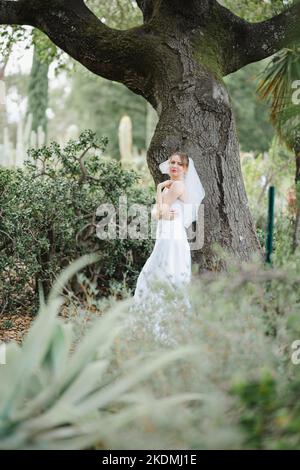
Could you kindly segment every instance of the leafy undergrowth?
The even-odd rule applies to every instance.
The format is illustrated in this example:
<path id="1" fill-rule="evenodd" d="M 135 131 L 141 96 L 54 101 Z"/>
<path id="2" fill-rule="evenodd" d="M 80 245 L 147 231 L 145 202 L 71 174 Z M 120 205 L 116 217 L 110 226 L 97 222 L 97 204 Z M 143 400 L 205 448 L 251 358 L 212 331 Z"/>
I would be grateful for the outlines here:
<path id="1" fill-rule="evenodd" d="M 264 266 L 256 259 L 244 264 L 230 263 L 227 272 L 206 274 L 195 278 L 188 290 L 192 308 L 183 314 L 183 310 L 175 308 L 170 297 L 166 304 L 170 309 L 163 322 L 169 335 L 177 341 L 175 346 L 166 345 L 152 334 L 148 321 L 151 309 L 133 311 L 131 298 L 120 301 L 114 300 L 98 318 L 97 314 L 87 322 L 74 310 L 67 319 L 59 316 L 64 299 L 60 296 L 63 280 L 81 267 L 86 258 L 70 266 L 56 282 L 46 303 L 40 298 L 40 311 L 21 347 L 12 342 L 7 346 L 7 365 L 0 368 L 0 448 L 33 448 L 166 449 L 296 448 L 299 443 L 300 412 L 297 404 L 300 379 L 299 367 L 292 362 L 292 343 L 300 338 L 299 306 L 300 302 L 300 259 L 296 256 L 286 259 L 284 266 L 272 269 Z"/>

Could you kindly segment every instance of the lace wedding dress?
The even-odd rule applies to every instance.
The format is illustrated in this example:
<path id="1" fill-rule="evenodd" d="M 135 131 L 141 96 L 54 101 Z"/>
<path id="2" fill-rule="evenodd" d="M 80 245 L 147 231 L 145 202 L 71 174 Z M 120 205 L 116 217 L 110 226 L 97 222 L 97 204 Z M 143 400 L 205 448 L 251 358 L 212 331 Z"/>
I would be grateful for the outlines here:
<path id="1" fill-rule="evenodd" d="M 180 315 L 179 309 L 183 313 L 190 310 L 191 305 L 186 292 L 186 286 L 191 282 L 191 255 L 190 248 L 184 223 L 184 207 L 185 203 L 178 199 L 171 204 L 170 209 L 174 209 L 176 214 L 173 220 L 161 219 L 157 220 L 156 233 L 156 241 L 152 252 L 142 269 L 138 278 L 134 295 L 134 308 L 139 310 L 144 319 L 144 323 L 148 325 L 148 330 L 154 334 L 154 338 L 160 342 L 170 345 L 175 345 L 177 342 L 168 329 L 172 323 L 172 318 L 175 319 L 175 314 Z M 165 192 L 169 189 L 165 187 Z"/>

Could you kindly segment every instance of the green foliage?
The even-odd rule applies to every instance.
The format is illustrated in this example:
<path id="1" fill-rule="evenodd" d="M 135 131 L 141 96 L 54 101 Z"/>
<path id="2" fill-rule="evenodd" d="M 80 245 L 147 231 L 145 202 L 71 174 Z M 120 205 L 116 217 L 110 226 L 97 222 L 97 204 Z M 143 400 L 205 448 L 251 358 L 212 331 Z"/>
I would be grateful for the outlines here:
<path id="1" fill-rule="evenodd" d="M 260 0 L 242 0 L 244 1 L 236 0 L 223 0 L 224 5 L 237 15 L 240 16 L 246 20 L 251 22 L 255 22 L 262 21 L 278 14 L 293 3 L 293 0 L 270 0 L 266 1 Z"/>
<path id="2" fill-rule="evenodd" d="M 153 406 L 162 412 L 171 414 L 179 406 L 201 398 L 196 394 L 172 394 L 168 402 L 150 396 L 141 386 L 148 377 L 181 359 L 195 353 L 193 347 L 183 347 L 175 351 L 160 352 L 146 358 L 141 355 L 117 368 L 113 360 L 119 335 L 124 327 L 124 313 L 129 301 L 124 301 L 115 309 L 93 323 L 80 344 L 74 347 L 72 325 L 65 322 L 57 316 L 63 300 L 59 294 L 66 283 L 74 274 L 88 264 L 99 261 L 99 257 L 94 255 L 83 257 L 70 265 L 59 277 L 53 287 L 46 303 L 42 297 L 39 314 L 25 339 L 22 348 L 12 341 L 6 348 L 6 365 L 0 368 L 0 449 L 83 449 L 95 445 L 102 448 L 108 448 L 116 433 L 143 415 L 151 415 Z"/>
<path id="3" fill-rule="evenodd" d="M 58 67 L 57 71 L 61 65 L 61 56 L 64 52 L 59 50 L 46 34 L 39 30 L 34 28 L 31 32 L 31 40 L 35 50 L 35 56 L 36 54 L 35 60 L 42 64 L 46 64 L 49 66 L 55 59 L 58 63 L 57 65 Z"/>
<path id="4" fill-rule="evenodd" d="M 97 134 L 106 135 L 109 140 L 107 148 L 108 154 L 117 159 L 120 159 L 118 134 L 118 129 L 120 120 L 123 115 L 129 115 L 132 121 L 133 141 L 136 146 L 141 149 L 146 148 L 146 117 L 147 113 L 146 102 L 142 97 L 135 94 L 121 84 L 103 79 L 81 69 L 73 78 L 73 82 L 72 91 L 69 96 L 66 105 L 76 117 L 76 121 L 80 123 L 80 128 L 92 128 Z"/>
<path id="5" fill-rule="evenodd" d="M 279 136 L 287 145 L 291 150 L 295 147 L 296 143 L 299 139 L 300 133 L 300 129 L 299 106 L 293 103 L 293 96 L 294 90 L 293 85 L 299 79 L 300 69 L 300 48 L 296 45 L 288 49 L 286 48 L 278 52 L 269 62 L 267 66 L 260 75 L 260 81 L 258 87 L 258 92 L 261 98 L 267 101 L 271 101 L 270 118 Z"/>
<path id="6" fill-rule="evenodd" d="M 137 26 L 143 22 L 142 13 L 140 9 L 137 6 L 136 2 L 131 0 L 106 0 L 102 1 L 100 6 L 98 0 L 87 0 L 86 3 L 89 8 L 99 17 L 105 19 L 105 24 L 112 28 L 122 29 L 126 29 Z"/>
<path id="7" fill-rule="evenodd" d="M 170 296 L 165 304 L 169 314 L 162 319 L 168 334 L 176 340 L 176 345 L 166 350 L 164 342 L 157 341 L 148 327 L 151 306 L 132 312 L 131 299 L 114 302 L 110 309 L 82 329 L 80 340 L 75 336 L 76 317 L 67 323 L 57 316 L 64 300 L 59 296 L 70 279 L 89 262 L 95 264 L 101 261 L 101 255 L 86 256 L 62 272 L 54 285 L 46 302 L 41 294 L 40 311 L 21 348 L 12 342 L 7 346 L 7 366 L 0 368 L 0 417 L 1 449 L 70 449 L 95 447 L 99 449 L 246 449 L 250 448 L 271 449 L 299 449 L 299 416 L 300 366 L 293 365 L 291 358 L 293 340 L 299 339 L 300 329 L 299 311 L 300 303 L 300 252 L 286 256 L 283 267 L 271 269 L 254 259 L 247 263 L 229 262 L 227 272 L 206 274 L 195 278 L 187 290 L 191 303 L 191 311 L 183 312 Z M 284 235 L 279 226 L 278 239 Z"/>
<path id="8" fill-rule="evenodd" d="M 4 320 L 1 326 L 3 329 L 7 329 L 7 330 L 12 328 L 14 324 L 13 323 L 11 320 L 5 319 L 7 320 Z"/>
<path id="9" fill-rule="evenodd" d="M 256 93 L 255 87 L 260 98 L 265 101 L 271 101 L 270 118 L 282 140 L 292 149 L 295 144 L 295 140 L 299 134 L 299 107 L 292 103 L 293 88 L 291 84 L 299 78 L 300 57 L 298 44 L 290 48 L 284 48 L 271 58 L 258 64 L 252 64 L 233 75 L 228 84 L 233 98 L 233 103 L 237 116 L 237 121 L 241 144 L 243 150 L 254 150 L 253 142 L 260 142 L 260 151 L 266 150 L 266 146 L 271 135 L 271 128 L 266 115 L 267 107 L 258 102 L 254 97 Z M 237 2 L 230 0 L 225 0 L 225 5 L 238 15 L 252 22 L 261 21 L 276 15 L 292 4 L 294 0 L 273 0 L 266 2 L 259 0 L 249 0 L 242 2 Z M 247 80 L 252 70 L 255 71 L 256 85 L 254 82 L 244 90 L 240 85 Z M 249 119 L 249 113 L 253 113 L 253 109 L 255 113 L 255 119 Z M 248 98 L 249 91 L 252 95 L 251 102 Z M 250 135 L 253 140 L 252 144 L 249 140 Z M 248 114 L 248 119 L 243 120 Z"/>
<path id="10" fill-rule="evenodd" d="M 299 365 L 294 365 L 294 372 L 288 376 L 284 377 L 280 374 L 271 374 L 266 371 L 259 377 L 254 380 L 244 381 L 234 384 L 231 392 L 239 398 L 240 402 L 240 415 L 239 422 L 245 434 L 245 439 L 244 444 L 245 448 L 285 450 L 298 450 L 300 445 L 299 431 L 300 421 L 299 395 L 300 389 L 300 380 Z M 292 314 L 288 319 L 287 326 L 289 333 L 293 333 L 295 339 L 299 338 L 299 318 Z M 292 354 L 291 343 L 288 351 Z"/>
<path id="11" fill-rule="evenodd" d="M 291 358 L 293 340 L 299 339 L 300 327 L 299 317 L 300 297 L 299 283 L 300 271 L 300 251 L 295 256 L 290 254 L 281 268 L 270 269 L 254 259 L 248 263 L 229 262 L 229 270 L 223 273 L 210 273 L 195 279 L 187 291 L 192 303 L 192 311 L 186 316 L 170 301 L 166 304 L 170 312 L 164 318 L 163 323 L 168 335 L 177 341 L 175 348 L 182 344 L 196 345 L 199 349 L 197 355 L 189 360 L 189 365 L 183 370 L 177 366 L 170 368 L 151 382 L 147 381 L 147 386 L 167 394 L 171 391 L 185 391 L 201 393 L 202 401 L 193 406 L 194 417 L 198 422 L 198 427 L 194 429 L 194 423 L 183 431 L 197 443 L 194 448 L 208 449 L 247 448 L 299 448 L 299 408 L 298 404 L 300 368 L 292 363 Z M 135 324 L 133 340 L 128 344 L 128 336 L 122 339 L 122 356 L 133 355 L 142 348 L 151 351 L 152 337 L 147 326 L 151 312 L 151 307 L 135 313 Z M 123 448 L 130 447 L 130 441 L 145 443 L 161 439 L 165 442 L 160 428 L 156 428 L 157 437 L 152 436 L 138 428 L 136 432 L 132 430 L 129 435 L 120 432 L 117 443 Z M 284 233 L 278 233 L 279 239 Z"/>
<path id="12" fill-rule="evenodd" d="M 274 261 L 279 268 L 285 265 L 287 259 L 291 258 L 292 252 L 292 244 L 291 242 L 293 234 L 293 230 L 294 222 L 292 217 L 279 213 L 276 217 L 275 221 L 274 232 Z"/>
<path id="13" fill-rule="evenodd" d="M 247 410 L 241 416 L 240 421 L 248 437 L 246 444 L 252 448 L 259 449 L 263 447 L 263 435 L 268 432 L 268 428 L 270 425 L 270 417 L 274 412 L 278 406 L 277 399 L 276 381 L 274 379 L 270 374 L 267 373 L 259 380 L 236 384 L 233 388 L 233 393 L 240 397 L 241 401 Z"/>
<path id="14" fill-rule="evenodd" d="M 61 269 L 78 256 L 93 251 L 99 251 L 101 255 L 101 264 L 89 269 L 86 276 L 97 281 L 97 285 L 102 295 L 108 295 L 110 281 L 123 282 L 125 277 L 130 287 L 134 283 L 137 273 L 148 254 L 152 244 L 152 239 L 138 240 L 128 237 L 124 239 L 117 238 L 100 239 L 96 232 L 97 222 L 96 209 L 103 203 L 111 203 L 115 209 L 118 223 L 119 197 L 126 195 L 128 205 L 139 203 L 150 207 L 153 195 L 137 185 L 139 177 L 134 170 L 123 170 L 119 162 L 99 155 L 105 149 L 107 138 L 98 139 L 92 131 L 84 131 L 77 141 L 71 139 L 63 149 L 55 142 L 38 149 L 30 149 L 28 153 L 29 159 L 24 170 L 0 169 L 0 192 L 1 208 L 0 231 L 1 267 L 0 288 L 3 308 L 8 311 L 14 311 L 18 305 L 30 299 L 31 304 L 27 306 L 31 311 L 33 298 L 37 298 L 37 288 L 39 279 L 47 295 L 51 283 Z M 73 288 L 76 292 L 76 282 L 73 280 Z"/>
<path id="15" fill-rule="evenodd" d="M 278 280 L 270 282 L 267 290 L 264 316 L 271 328 L 273 345 L 271 347 L 274 355 L 277 359 L 277 368 L 271 369 L 265 362 L 264 369 L 255 377 L 251 376 L 237 379 L 233 384 L 230 392 L 234 397 L 238 397 L 238 421 L 245 435 L 243 447 L 254 449 L 287 449 L 294 450 L 298 449 L 300 444 L 299 435 L 300 411 L 298 404 L 300 388 L 300 370 L 298 365 L 292 363 L 292 343 L 300 337 L 299 305 L 300 301 L 299 278 L 300 252 L 293 253 L 291 249 L 292 225 L 290 218 L 281 216 L 276 219 L 274 238 L 276 248 L 274 253 L 273 262 L 277 269 L 281 267 L 282 271 L 275 270 Z M 274 271 L 270 270 L 270 277 Z"/>
<path id="16" fill-rule="evenodd" d="M 231 97 L 232 105 L 234 110 L 237 129 L 241 150 L 245 152 L 252 151 L 256 153 L 268 150 L 271 141 L 273 136 L 273 129 L 269 121 L 267 105 L 259 101 L 256 92 L 257 76 L 261 71 L 263 67 L 262 63 L 255 63 L 247 66 L 236 72 L 225 77 L 224 80 L 228 88 Z"/>
<path id="17" fill-rule="evenodd" d="M 250 209 L 254 217 L 258 229 L 265 231 L 268 203 L 268 187 L 271 185 L 275 186 L 275 218 L 282 212 L 287 216 L 288 212 L 288 204 L 287 206 L 288 192 L 292 184 L 293 170 L 290 164 L 290 153 L 279 145 L 278 139 L 274 138 L 267 153 L 259 153 L 256 158 L 252 155 L 244 155 L 241 161 L 242 171 Z"/>
<path id="18" fill-rule="evenodd" d="M 0 25 L 0 58 L 1 56 L 4 63 L 11 52 L 13 46 L 16 42 L 21 41 L 25 41 L 28 36 L 28 33 L 25 27 L 21 26 L 11 25 L 13 26 L 6 26 Z"/>

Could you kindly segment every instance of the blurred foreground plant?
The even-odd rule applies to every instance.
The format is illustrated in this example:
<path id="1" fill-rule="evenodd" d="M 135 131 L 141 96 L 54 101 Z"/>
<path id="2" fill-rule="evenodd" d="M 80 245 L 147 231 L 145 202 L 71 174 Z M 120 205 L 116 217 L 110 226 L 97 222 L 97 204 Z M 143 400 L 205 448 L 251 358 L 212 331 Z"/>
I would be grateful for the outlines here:
<path id="1" fill-rule="evenodd" d="M 97 444 L 105 449 L 106 443 L 117 429 L 133 421 L 139 416 L 150 413 L 154 405 L 163 412 L 181 403 L 200 399 L 200 394 L 187 394 L 173 395 L 168 401 L 156 399 L 145 393 L 138 393 L 138 385 L 155 371 L 159 370 L 178 359 L 195 352 L 194 348 L 188 347 L 153 355 L 146 360 L 142 357 L 137 357 L 133 368 L 128 364 L 116 371 L 111 369 L 111 350 L 122 328 L 122 316 L 129 301 L 120 302 L 114 310 L 106 313 L 105 317 L 98 319 L 86 333 L 81 343 L 75 349 L 72 340 L 72 327 L 56 316 L 63 301 L 59 294 L 67 280 L 86 265 L 96 261 L 99 257 L 86 255 L 72 264 L 61 274 L 52 288 L 47 303 L 40 293 L 40 311 L 21 348 L 14 342 L 7 344 L 6 365 L 0 366 L 0 449 L 81 449 Z"/>
<path id="2" fill-rule="evenodd" d="M 37 313 L 38 281 L 42 282 L 46 296 L 58 273 L 73 260 L 86 253 L 97 252 L 101 253 L 101 262 L 85 268 L 85 275 L 96 284 L 100 296 L 109 296 L 112 281 L 122 284 L 125 279 L 130 289 L 134 283 L 137 268 L 142 265 L 153 243 L 151 237 L 144 239 L 131 238 L 128 233 L 123 239 L 118 233 L 121 222 L 126 227 L 135 217 L 131 208 L 137 203 L 147 207 L 151 201 L 151 194 L 137 184 L 139 177 L 135 170 L 124 170 L 121 163 L 101 154 L 106 148 L 107 138 L 98 139 L 90 129 L 80 133 L 78 140 L 71 139 L 63 148 L 54 141 L 48 146 L 29 150 L 26 168 L 16 170 L 0 168 L 0 313 L 15 313 L 26 303 L 26 312 Z M 97 237 L 97 225 L 105 216 L 107 210 L 107 225 L 111 218 L 115 233 L 102 237 Z M 68 282 L 68 287 L 76 294 L 82 293 L 82 286 L 75 277 Z M 126 196 L 125 210 L 120 208 L 120 201 Z M 99 214 L 97 208 L 102 208 Z"/>

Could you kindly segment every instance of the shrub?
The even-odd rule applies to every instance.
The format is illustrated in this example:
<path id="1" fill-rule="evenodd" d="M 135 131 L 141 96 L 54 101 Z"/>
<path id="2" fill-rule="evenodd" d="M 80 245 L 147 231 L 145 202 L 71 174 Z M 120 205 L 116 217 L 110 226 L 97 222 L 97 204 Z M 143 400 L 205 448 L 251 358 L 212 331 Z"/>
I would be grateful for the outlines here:
<path id="1" fill-rule="evenodd" d="M 96 226 L 98 221 L 96 210 L 100 204 L 109 202 L 115 207 L 119 224 L 119 197 L 126 195 L 129 207 L 133 202 L 150 206 L 153 196 L 152 190 L 148 191 L 138 185 L 139 174 L 132 170 L 124 170 L 120 163 L 102 155 L 107 142 L 96 138 L 93 132 L 85 131 L 80 136 L 78 141 L 70 140 L 63 149 L 55 142 L 36 150 L 32 149 L 28 152 L 29 159 L 24 170 L 16 170 L 0 169 L 0 249 L 1 253 L 0 268 L 0 288 L 2 303 L 1 311 L 14 311 L 25 304 L 27 310 L 37 311 L 38 285 L 40 281 L 47 296 L 51 283 L 62 269 L 79 256 L 86 253 L 98 251 L 101 255 L 101 263 L 86 268 L 85 274 L 91 281 L 96 282 L 100 295 L 110 295 L 110 282 L 123 283 L 125 278 L 129 289 L 133 286 L 137 275 L 152 246 L 151 238 L 145 239 L 119 238 L 103 240 L 97 237 Z M 75 293 L 81 288 L 75 277 L 69 284 Z"/>
<path id="2" fill-rule="evenodd" d="M 79 342 L 75 334 L 72 321 L 66 324 L 57 314 L 62 304 L 57 298 L 64 286 L 60 277 L 53 288 L 46 304 L 41 296 L 41 310 L 21 349 L 13 343 L 8 344 L 7 365 L 0 369 L 0 429 L 2 433 L 1 448 L 86 448 L 92 446 L 103 449 L 183 449 L 296 448 L 299 444 L 299 367 L 291 362 L 292 342 L 300 337 L 299 305 L 300 254 L 285 261 L 285 267 L 272 269 L 256 262 L 228 264 L 228 271 L 223 273 L 207 273 L 196 276 L 187 291 L 191 304 L 191 310 L 183 312 L 170 294 L 166 295 L 165 314 L 161 319 L 169 335 L 176 343 L 166 347 L 164 338 L 158 339 L 151 327 L 148 316 L 153 314 L 150 304 L 141 309 L 133 309 L 132 299 L 115 301 L 111 308 L 84 328 Z M 74 275 L 72 264 L 68 269 L 68 279 Z"/>
<path id="3" fill-rule="evenodd" d="M 129 427 L 136 419 L 151 415 L 154 407 L 162 413 L 170 414 L 181 405 L 200 398 L 198 394 L 172 394 L 168 401 L 150 396 L 142 387 L 143 381 L 157 371 L 195 352 L 192 347 L 182 347 L 175 351 L 160 352 L 148 357 L 139 356 L 124 362 L 116 369 L 112 358 L 120 332 L 124 326 L 124 314 L 129 300 L 122 301 L 103 317 L 94 322 L 79 344 L 74 346 L 72 325 L 57 317 L 63 300 L 59 294 L 67 280 L 86 265 L 100 259 L 94 256 L 84 256 L 64 270 L 55 283 L 46 302 L 41 294 L 40 310 L 21 348 L 14 342 L 7 344 L 6 365 L 0 368 L 0 449 L 84 449 L 95 445 L 99 448 L 108 448 L 119 429 Z"/>

